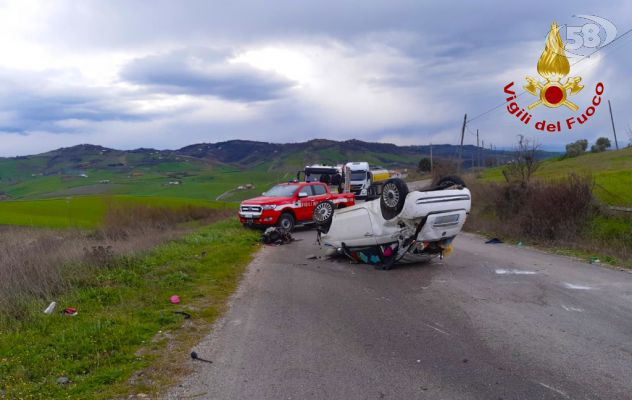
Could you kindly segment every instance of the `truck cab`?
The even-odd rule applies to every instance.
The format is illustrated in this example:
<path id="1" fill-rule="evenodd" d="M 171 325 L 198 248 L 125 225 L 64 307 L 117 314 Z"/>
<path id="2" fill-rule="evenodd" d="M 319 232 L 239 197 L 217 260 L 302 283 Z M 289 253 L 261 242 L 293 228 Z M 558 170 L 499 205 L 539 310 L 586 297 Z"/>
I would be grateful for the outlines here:
<path id="1" fill-rule="evenodd" d="M 368 162 L 350 162 L 345 165 L 345 182 L 349 191 L 355 194 L 357 199 L 372 199 L 378 197 L 381 193 L 381 187 L 383 183 L 390 178 L 390 174 L 387 170 L 381 169 L 371 169 Z"/>

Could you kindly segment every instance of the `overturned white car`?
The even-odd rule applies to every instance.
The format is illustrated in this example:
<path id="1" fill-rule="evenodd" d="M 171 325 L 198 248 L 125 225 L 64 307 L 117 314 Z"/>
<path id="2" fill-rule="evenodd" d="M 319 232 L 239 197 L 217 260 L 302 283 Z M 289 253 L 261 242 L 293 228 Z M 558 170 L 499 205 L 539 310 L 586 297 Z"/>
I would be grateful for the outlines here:
<path id="1" fill-rule="evenodd" d="M 343 254 L 357 261 L 372 264 L 379 268 L 388 269 L 394 264 L 400 262 L 411 262 L 427 260 L 450 251 L 452 239 L 461 231 L 471 207 L 471 194 L 460 177 L 450 176 L 440 179 L 435 186 L 419 191 L 409 191 L 405 182 L 400 179 L 391 179 L 384 184 L 380 199 L 358 204 L 347 208 L 335 209 L 334 204 L 328 201 L 318 204 L 314 211 L 313 218 L 318 227 L 318 241 L 328 254 Z"/>

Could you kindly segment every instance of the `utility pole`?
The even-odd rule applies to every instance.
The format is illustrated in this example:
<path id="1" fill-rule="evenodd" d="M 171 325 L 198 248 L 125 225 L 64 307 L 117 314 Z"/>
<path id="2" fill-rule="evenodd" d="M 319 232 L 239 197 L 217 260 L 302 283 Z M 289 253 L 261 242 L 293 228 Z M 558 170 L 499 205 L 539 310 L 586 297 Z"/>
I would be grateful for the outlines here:
<path id="1" fill-rule="evenodd" d="M 433 167 L 433 150 L 432 143 L 430 143 L 430 172 L 432 175 Z"/>
<path id="2" fill-rule="evenodd" d="M 479 138 L 479 131 L 477 128 L 476 132 L 477 142 L 477 162 L 479 169 L 480 167 L 480 155 Z"/>
<path id="3" fill-rule="evenodd" d="M 458 169 L 458 173 L 459 175 L 461 171 L 462 153 L 463 145 L 465 128 L 466 126 L 467 114 L 465 114 L 463 122 L 461 136 L 459 152 Z"/>
<path id="4" fill-rule="evenodd" d="M 610 114 L 613 132 L 615 141 L 616 149 L 619 150 L 618 142 L 617 139 L 615 126 L 613 118 L 612 108 L 611 107 L 611 103 L 609 99 L 608 101 Z"/>

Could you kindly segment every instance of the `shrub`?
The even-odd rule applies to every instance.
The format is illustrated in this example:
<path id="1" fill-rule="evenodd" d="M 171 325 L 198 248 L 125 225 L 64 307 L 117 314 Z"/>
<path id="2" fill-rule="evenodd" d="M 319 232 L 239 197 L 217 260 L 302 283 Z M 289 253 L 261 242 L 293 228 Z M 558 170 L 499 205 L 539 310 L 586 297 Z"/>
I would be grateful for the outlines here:
<path id="1" fill-rule="evenodd" d="M 565 179 L 553 182 L 533 182 L 526 184 L 516 181 L 504 184 L 469 182 L 468 186 L 472 192 L 473 208 L 468 224 L 469 228 L 494 232 L 514 237 L 530 238 L 537 241 L 548 240 L 572 239 L 582 234 L 595 203 L 592 196 L 593 184 L 591 176 L 582 177 L 570 175 Z"/>
<path id="2" fill-rule="evenodd" d="M 600 137 L 592 147 L 591 145 L 591 152 L 594 152 L 593 153 L 606 151 L 607 149 L 611 147 L 611 143 L 609 139 L 605 137 Z"/>
<path id="3" fill-rule="evenodd" d="M 566 157 L 576 157 L 584 153 L 587 149 L 588 145 L 588 141 L 584 139 L 582 139 L 570 144 L 566 145 Z"/>

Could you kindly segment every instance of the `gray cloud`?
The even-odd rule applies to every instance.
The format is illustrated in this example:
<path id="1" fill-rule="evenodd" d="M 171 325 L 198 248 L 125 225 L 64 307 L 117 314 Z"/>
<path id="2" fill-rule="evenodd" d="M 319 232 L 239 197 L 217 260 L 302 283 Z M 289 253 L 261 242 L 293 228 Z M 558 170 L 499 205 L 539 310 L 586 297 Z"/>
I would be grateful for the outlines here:
<path id="1" fill-rule="evenodd" d="M 247 102 L 268 100 L 280 97 L 285 90 L 293 86 L 293 82 L 271 73 L 262 72 L 244 64 L 228 62 L 229 53 L 203 49 L 178 50 L 167 54 L 149 56 L 135 60 L 123 68 L 121 72 L 121 78 L 133 83 L 146 86 L 156 91 L 173 94 L 210 95 L 233 101 Z"/>
<path id="2" fill-rule="evenodd" d="M 464 112 L 473 117 L 504 101 L 502 86 L 512 79 L 521 87 L 525 74 L 535 75 L 535 66 L 551 22 L 574 22 L 573 14 L 592 13 L 609 19 L 623 32 L 629 28 L 632 3 L 621 1 L 607 3 L 585 0 L 570 2 L 546 2 L 546 13 L 536 4 L 529 6 L 491 0 L 429 3 L 415 0 L 329 1 L 311 2 L 238 0 L 220 3 L 202 0 L 77 2 L 61 0 L 39 8 L 26 38 L 54 53 L 76 55 L 89 59 L 94 55 L 123 54 L 126 61 L 118 71 L 119 82 L 104 85 L 75 83 L 70 70 L 53 71 L 45 64 L 40 72 L 0 72 L 0 131 L 30 132 L 35 130 L 52 133 L 45 136 L 51 148 L 74 141 L 130 147 L 139 146 L 174 147 L 202 140 L 247 139 L 296 141 L 319 137 L 399 141 L 403 143 L 457 142 Z M 533 135 L 548 148 L 561 148 L 564 144 L 584 137 L 591 140 L 610 131 L 607 109 L 600 109 L 590 124 L 569 134 L 543 134 L 520 127 L 502 107 L 474 121 L 468 128 L 474 132 L 478 127 L 485 142 L 510 147 L 519 133 Z M 293 47 L 298 51 L 316 51 L 309 56 L 328 67 L 314 78 L 298 85 L 288 79 L 241 64 L 227 62 L 233 54 L 266 46 Z M 606 82 L 607 94 L 612 101 L 619 130 L 632 123 L 625 108 L 632 100 L 629 77 L 630 51 L 612 48 L 603 52 L 607 57 L 590 80 L 585 74 L 586 88 L 577 101 L 584 105 L 596 78 Z M 32 152 L 27 139 L 15 142 L 12 154 Z M 563 118 L 565 111 L 538 109 L 541 118 Z M 177 94 L 187 94 L 191 102 L 176 107 L 169 104 Z M 469 130 L 465 142 L 476 140 Z M 133 90 L 119 83 L 134 83 Z"/>
<path id="3" fill-rule="evenodd" d="M 23 132 L 35 130 L 43 130 L 53 132 L 61 132 L 74 131 L 73 123 L 63 125 L 63 121 L 88 122 L 95 123 L 107 121 L 137 121 L 150 118 L 149 114 L 137 113 L 130 109 L 127 102 L 131 97 L 130 93 L 124 94 L 117 91 L 104 88 L 93 88 L 76 85 L 70 85 L 59 88 L 53 84 L 59 79 L 60 71 L 50 71 L 30 72 L 7 70 L 0 70 L 0 131 L 11 132 Z"/>

